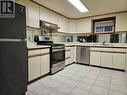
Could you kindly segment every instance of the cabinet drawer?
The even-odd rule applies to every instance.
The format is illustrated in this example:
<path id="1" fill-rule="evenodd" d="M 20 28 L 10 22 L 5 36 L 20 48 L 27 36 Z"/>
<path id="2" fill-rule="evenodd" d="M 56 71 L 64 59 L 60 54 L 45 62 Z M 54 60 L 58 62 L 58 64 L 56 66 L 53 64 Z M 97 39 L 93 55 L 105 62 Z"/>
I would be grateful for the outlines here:
<path id="1" fill-rule="evenodd" d="M 120 48 L 114 48 L 113 51 L 116 52 L 126 52 L 126 49 Z"/>
<path id="2" fill-rule="evenodd" d="M 113 48 L 90 48 L 90 50 L 94 52 L 94 51 L 97 52 L 113 52 Z"/>
<path id="3" fill-rule="evenodd" d="M 48 53 L 49 53 L 49 49 L 41 49 L 41 54 Z"/>
<path id="4" fill-rule="evenodd" d="M 67 51 L 70 51 L 71 49 L 71 47 L 65 47 L 66 52 Z"/>
<path id="5" fill-rule="evenodd" d="M 97 51 L 101 51 L 99 50 L 103 48 L 99 48 L 91 47 L 90 50 Z"/>
<path id="6" fill-rule="evenodd" d="M 28 56 L 35 55 L 37 55 L 41 53 L 40 49 L 36 49 L 38 50 L 28 50 Z"/>
<path id="7" fill-rule="evenodd" d="M 98 49 L 101 51 L 105 51 L 112 52 L 113 50 L 113 48 L 102 48 Z"/>

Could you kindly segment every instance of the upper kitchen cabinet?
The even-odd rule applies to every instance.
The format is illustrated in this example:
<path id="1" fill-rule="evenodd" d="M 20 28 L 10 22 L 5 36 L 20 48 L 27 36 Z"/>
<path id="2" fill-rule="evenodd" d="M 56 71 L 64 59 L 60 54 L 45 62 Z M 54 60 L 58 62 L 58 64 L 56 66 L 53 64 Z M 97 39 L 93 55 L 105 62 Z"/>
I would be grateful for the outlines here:
<path id="1" fill-rule="evenodd" d="M 50 15 L 51 17 L 50 22 L 58 25 L 58 14 L 54 13 L 55 12 L 50 11 Z"/>
<path id="2" fill-rule="evenodd" d="M 80 33 L 91 33 L 91 19 L 89 18 L 84 18 L 86 19 L 81 19 L 77 20 L 77 30 L 76 31 Z"/>
<path id="3" fill-rule="evenodd" d="M 67 32 L 68 30 L 68 19 L 62 16 L 58 16 L 58 26 L 61 28 L 57 31 L 62 32 Z"/>
<path id="4" fill-rule="evenodd" d="M 28 18 L 28 26 L 36 28 L 39 28 L 39 6 L 38 5 L 34 3 L 29 1 L 28 4 L 28 15 L 29 13 Z"/>
<path id="5" fill-rule="evenodd" d="M 116 32 L 118 32 L 127 31 L 127 12 L 124 13 L 116 14 Z"/>
<path id="6" fill-rule="evenodd" d="M 51 21 L 51 16 L 50 11 L 45 8 L 40 6 L 40 20 L 47 21 L 47 22 L 51 22 L 50 19 Z"/>
<path id="7" fill-rule="evenodd" d="M 57 14 L 51 11 L 46 9 L 46 8 L 40 6 L 40 20 L 50 22 L 56 24 L 58 24 L 58 21 Z"/>
<path id="8" fill-rule="evenodd" d="M 72 33 L 76 32 L 76 20 L 73 20 L 69 19 L 68 24 L 68 31 L 66 32 Z"/>

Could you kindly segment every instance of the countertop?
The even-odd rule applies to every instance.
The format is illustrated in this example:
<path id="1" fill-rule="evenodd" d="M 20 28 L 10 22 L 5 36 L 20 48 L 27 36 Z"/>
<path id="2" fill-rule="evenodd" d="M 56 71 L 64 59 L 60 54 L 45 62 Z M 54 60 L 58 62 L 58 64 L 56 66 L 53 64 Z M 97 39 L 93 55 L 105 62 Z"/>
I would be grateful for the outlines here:
<path id="1" fill-rule="evenodd" d="M 50 46 L 48 45 L 36 45 L 36 44 L 31 42 L 27 42 L 27 48 L 28 50 L 35 49 L 41 49 L 50 48 Z"/>
<path id="2" fill-rule="evenodd" d="M 123 43 L 105 43 L 105 45 L 104 45 L 101 43 L 88 43 L 74 42 L 70 42 L 66 43 L 62 43 L 65 44 L 66 47 L 71 46 L 85 46 L 96 47 L 109 48 L 127 48 L 127 44 Z"/>
<path id="3" fill-rule="evenodd" d="M 127 48 L 127 44 L 123 43 L 105 43 L 105 45 L 104 45 L 101 43 L 89 43 L 75 42 L 68 42 L 64 43 L 61 42 L 57 44 L 65 44 L 66 47 L 73 46 L 84 46 L 95 47 L 108 48 Z M 48 45 L 36 45 L 36 44 L 31 42 L 27 42 L 27 48 L 30 49 L 37 49 L 50 48 L 50 46 Z"/>

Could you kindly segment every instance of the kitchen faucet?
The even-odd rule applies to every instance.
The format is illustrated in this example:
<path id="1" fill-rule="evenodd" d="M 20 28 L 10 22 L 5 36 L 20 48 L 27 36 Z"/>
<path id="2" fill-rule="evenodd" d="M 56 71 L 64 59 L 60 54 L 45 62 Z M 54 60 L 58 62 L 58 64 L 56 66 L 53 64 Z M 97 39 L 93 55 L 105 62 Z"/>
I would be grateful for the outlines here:
<path id="1" fill-rule="evenodd" d="M 105 45 L 106 41 L 103 41 L 102 44 Z"/>

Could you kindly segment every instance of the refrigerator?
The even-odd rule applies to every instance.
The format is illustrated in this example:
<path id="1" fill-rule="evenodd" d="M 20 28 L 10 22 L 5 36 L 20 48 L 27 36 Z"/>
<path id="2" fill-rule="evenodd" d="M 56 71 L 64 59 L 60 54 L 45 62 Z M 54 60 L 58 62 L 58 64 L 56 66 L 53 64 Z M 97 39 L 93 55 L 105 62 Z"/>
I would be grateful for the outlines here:
<path id="1" fill-rule="evenodd" d="M 27 60 L 27 47 L 25 39 L 26 39 L 26 16 L 25 7 L 21 5 L 15 3 L 15 18 L 0 18 L 0 95 L 24 95 L 27 90 L 28 71 Z"/>

